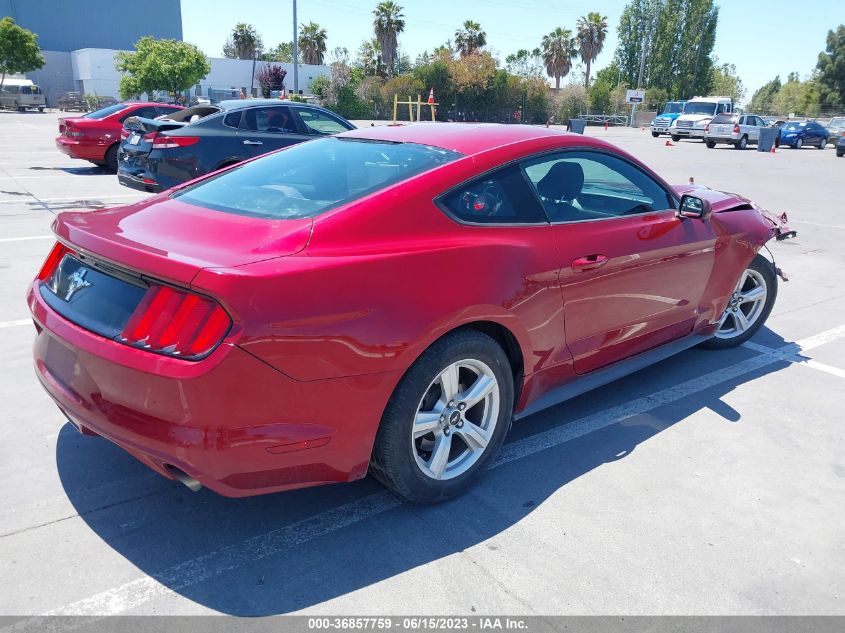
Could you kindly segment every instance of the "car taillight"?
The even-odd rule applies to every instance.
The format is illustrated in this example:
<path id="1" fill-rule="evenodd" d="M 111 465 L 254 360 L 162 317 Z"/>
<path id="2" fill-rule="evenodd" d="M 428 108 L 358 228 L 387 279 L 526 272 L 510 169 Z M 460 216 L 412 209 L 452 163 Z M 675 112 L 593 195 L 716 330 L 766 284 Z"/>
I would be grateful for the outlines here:
<path id="1" fill-rule="evenodd" d="M 50 278 L 64 255 L 70 252 L 68 248 L 60 242 L 56 242 L 44 262 L 37 276 L 38 281 L 44 281 Z"/>
<path id="2" fill-rule="evenodd" d="M 735 124 L 733 129 L 733 133 L 735 134 L 739 134 L 741 130 L 740 131 L 740 126 L 737 124 Z"/>
<path id="3" fill-rule="evenodd" d="M 154 142 L 157 136 L 157 132 L 154 132 L 156 131 L 145 134 L 143 137 L 144 141 L 150 142 Z"/>
<path id="4" fill-rule="evenodd" d="M 122 140 L 124 140 L 128 138 L 130 134 L 130 133 L 125 127 L 121 129 L 120 136 Z"/>
<path id="5" fill-rule="evenodd" d="M 219 344 L 231 326 L 231 320 L 223 308 L 212 300 L 195 294 L 160 285 L 153 284 L 149 289 L 130 317 L 120 336 L 120 341 L 132 346 L 167 355 L 195 360 L 205 356 Z"/>
<path id="6" fill-rule="evenodd" d="M 81 137 L 85 135 L 82 130 L 68 126 L 67 125 L 64 132 L 67 137 Z"/>
<path id="7" fill-rule="evenodd" d="M 153 140 L 152 149 L 164 149 L 189 146 L 199 142 L 199 137 L 191 136 L 162 136 L 156 138 Z"/>

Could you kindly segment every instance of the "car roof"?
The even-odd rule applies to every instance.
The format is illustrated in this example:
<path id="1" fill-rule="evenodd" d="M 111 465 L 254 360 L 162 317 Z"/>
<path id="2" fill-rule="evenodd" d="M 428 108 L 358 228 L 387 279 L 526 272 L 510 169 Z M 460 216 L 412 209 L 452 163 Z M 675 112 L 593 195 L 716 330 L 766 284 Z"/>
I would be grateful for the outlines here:
<path id="1" fill-rule="evenodd" d="M 418 122 L 413 124 L 396 124 L 356 129 L 339 134 L 340 137 L 358 138 L 394 142 L 404 142 L 435 146 L 458 152 L 465 155 L 472 155 L 507 145 L 547 137 L 581 137 L 561 130 L 536 126 L 515 124 Z"/>
<path id="2" fill-rule="evenodd" d="M 231 110 L 250 107 L 274 105 L 283 105 L 293 107 L 306 107 L 324 110 L 324 108 L 311 104 L 288 100 L 284 100 L 267 98 L 265 99 L 240 99 L 224 100 L 215 104 L 223 110 Z"/>

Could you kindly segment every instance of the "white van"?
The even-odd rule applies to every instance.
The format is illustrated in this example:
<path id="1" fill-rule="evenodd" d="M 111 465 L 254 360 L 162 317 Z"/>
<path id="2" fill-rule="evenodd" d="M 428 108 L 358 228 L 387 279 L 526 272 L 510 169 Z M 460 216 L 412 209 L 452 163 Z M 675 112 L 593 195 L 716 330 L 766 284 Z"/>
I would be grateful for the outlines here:
<path id="1" fill-rule="evenodd" d="M 0 107 L 7 108 L 12 108 L 22 112 L 28 109 L 38 109 L 39 112 L 43 112 L 46 104 L 44 95 L 39 86 L 35 85 L 31 80 L 27 79 L 9 78 L 7 77 L 0 88 Z"/>
<path id="2" fill-rule="evenodd" d="M 695 138 L 704 140 L 706 127 L 716 115 L 732 113 L 733 109 L 732 98 L 715 96 L 707 97 L 700 97 L 696 96 L 685 103 L 683 114 L 675 120 L 669 130 L 672 140 L 677 142 L 682 138 Z"/>

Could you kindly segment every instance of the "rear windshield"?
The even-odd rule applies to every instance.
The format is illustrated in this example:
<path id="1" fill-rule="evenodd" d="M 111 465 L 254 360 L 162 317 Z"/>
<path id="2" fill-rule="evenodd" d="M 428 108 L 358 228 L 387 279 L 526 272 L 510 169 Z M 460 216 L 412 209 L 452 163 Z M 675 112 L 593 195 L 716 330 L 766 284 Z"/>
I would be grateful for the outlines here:
<path id="1" fill-rule="evenodd" d="M 729 114 L 719 114 L 712 119 L 711 124 L 735 123 L 738 118 L 737 116 Z"/>
<path id="2" fill-rule="evenodd" d="M 348 138 L 326 138 L 303 143 L 248 163 L 173 194 L 174 198 L 195 205 L 220 211 L 267 219 L 292 219 L 312 217 L 334 207 L 347 203 L 398 182 L 452 161 L 460 157 L 459 153 L 441 148 L 409 143 L 395 143 Z"/>
<path id="3" fill-rule="evenodd" d="M 98 119 L 102 119 L 110 115 L 120 111 L 128 107 L 126 104 L 115 104 L 87 114 L 83 115 L 84 118 Z"/>
<path id="4" fill-rule="evenodd" d="M 787 122 L 784 126 L 785 129 L 790 130 L 797 130 L 807 126 L 807 122 Z"/>
<path id="5" fill-rule="evenodd" d="M 26 94 L 37 95 L 41 94 L 41 90 L 38 86 L 32 85 L 34 86 L 22 86 L 20 90 L 20 94 Z"/>

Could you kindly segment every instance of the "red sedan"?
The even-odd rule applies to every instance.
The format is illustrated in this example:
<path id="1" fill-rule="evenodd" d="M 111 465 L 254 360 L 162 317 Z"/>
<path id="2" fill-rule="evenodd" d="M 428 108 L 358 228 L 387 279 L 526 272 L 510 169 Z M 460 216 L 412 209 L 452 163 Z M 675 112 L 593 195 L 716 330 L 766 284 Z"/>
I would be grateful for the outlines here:
<path id="1" fill-rule="evenodd" d="M 494 458 L 514 417 L 523 417 L 697 344 L 723 349 L 746 341 L 766 320 L 777 293 L 776 266 L 757 253 L 770 238 L 789 236 L 784 217 L 776 218 L 743 198 L 702 188 L 672 187 L 626 152 L 596 139 L 528 126 L 419 124 L 368 128 L 305 143 L 246 162 L 122 208 L 61 214 L 53 227 L 59 239 L 29 291 L 28 300 L 38 334 L 33 348 L 37 376 L 62 411 L 81 432 L 109 439 L 164 476 L 233 497 L 362 478 L 369 471 L 399 495 L 416 502 L 434 502 L 463 492 Z"/>
<path id="2" fill-rule="evenodd" d="M 120 103 L 77 117 L 64 117 L 59 119 L 59 135 L 55 141 L 58 149 L 73 158 L 83 159 L 117 172 L 117 154 L 121 139 L 121 132 L 124 120 L 131 116 L 138 116 L 146 118 L 154 118 L 182 109 L 181 106 L 158 103 Z"/>

